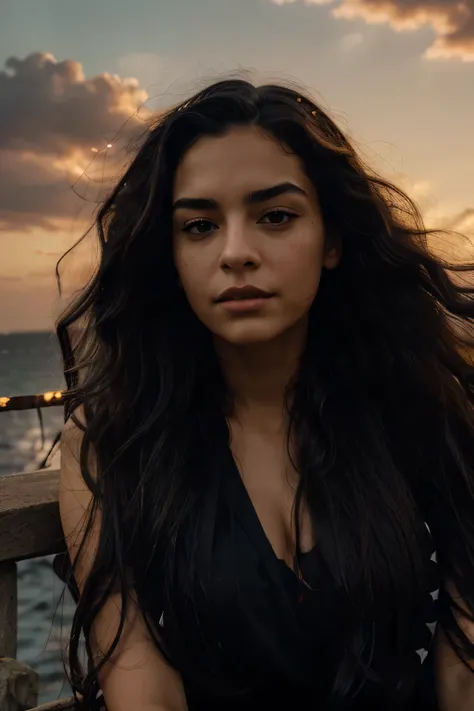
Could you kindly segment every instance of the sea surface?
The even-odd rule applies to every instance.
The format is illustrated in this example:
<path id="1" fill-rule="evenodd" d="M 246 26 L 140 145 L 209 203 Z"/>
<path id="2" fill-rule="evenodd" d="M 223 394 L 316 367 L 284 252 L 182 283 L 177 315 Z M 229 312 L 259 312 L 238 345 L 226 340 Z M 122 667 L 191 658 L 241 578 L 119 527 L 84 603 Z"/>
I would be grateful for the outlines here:
<path id="1" fill-rule="evenodd" d="M 73 603 L 62 582 L 53 574 L 51 556 L 18 562 L 19 589 L 18 594 L 18 647 L 17 658 L 36 670 L 40 677 L 40 704 L 69 695 L 70 689 L 65 679 L 62 657 L 62 653 L 65 649 L 73 612 Z M 30 395 L 59 390 L 65 387 L 61 364 L 60 351 L 56 336 L 51 333 L 26 333 L 22 334 L 0 334 L 0 396 Z M 48 452 L 56 435 L 63 427 L 63 407 L 42 409 L 45 439 L 43 444 L 37 411 L 0 412 L 0 475 L 36 470 Z M 56 468 L 59 463 L 59 454 L 52 459 L 52 466 Z"/>

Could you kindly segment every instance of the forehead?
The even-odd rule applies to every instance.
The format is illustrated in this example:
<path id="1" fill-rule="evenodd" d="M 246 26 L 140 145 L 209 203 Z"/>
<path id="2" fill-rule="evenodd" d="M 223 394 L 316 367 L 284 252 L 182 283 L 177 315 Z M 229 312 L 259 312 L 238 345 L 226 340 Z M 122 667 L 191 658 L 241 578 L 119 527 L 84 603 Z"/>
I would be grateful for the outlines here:
<path id="1" fill-rule="evenodd" d="M 229 196 L 241 195 L 282 182 L 292 182 L 303 188 L 309 195 L 313 189 L 311 183 L 305 173 L 300 159 L 275 139 L 257 127 L 240 127 L 232 129 L 222 136 L 207 136 L 199 139 L 183 157 L 177 169 L 174 182 L 173 199 L 184 197 L 207 197 L 219 200 Z"/>

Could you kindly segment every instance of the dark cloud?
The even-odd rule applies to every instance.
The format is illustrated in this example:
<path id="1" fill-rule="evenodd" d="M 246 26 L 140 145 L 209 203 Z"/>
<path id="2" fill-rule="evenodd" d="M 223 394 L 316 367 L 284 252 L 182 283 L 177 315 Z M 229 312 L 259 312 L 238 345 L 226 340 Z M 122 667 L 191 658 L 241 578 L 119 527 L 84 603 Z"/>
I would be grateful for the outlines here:
<path id="1" fill-rule="evenodd" d="M 92 145 L 108 143 L 128 123 L 131 131 L 141 123 L 134 114 L 147 98 L 147 93 L 140 89 L 136 79 L 125 79 L 106 73 L 90 78 L 85 77 L 80 62 L 69 60 L 59 62 L 49 53 L 34 53 L 23 59 L 11 57 L 5 62 L 5 70 L 0 72 L 0 147 L 12 149 L 36 149 L 55 153 L 68 152 L 75 147 L 90 150 Z"/>
<path id="2" fill-rule="evenodd" d="M 14 179 L 8 169 L 8 161 L 3 162 L 2 153 L 0 150 L 0 229 L 7 230 L 18 230 L 27 231 L 35 227 L 40 227 L 55 230 L 60 222 L 65 219 L 69 220 L 86 207 L 74 192 L 69 181 L 59 174 L 56 180 L 51 180 L 51 173 L 46 164 L 42 170 L 32 166 L 29 161 L 18 158 L 18 162 L 24 172 L 23 177 L 20 170 L 13 171 Z M 86 212 L 91 215 L 91 207 Z M 32 176 L 28 175 L 31 168 Z"/>
<path id="3" fill-rule="evenodd" d="M 431 58 L 458 58 L 465 61 L 474 61 L 474 0 L 465 0 L 466 11 L 463 12 L 464 17 L 460 22 L 454 25 L 454 29 L 440 35 L 433 44 L 427 51 L 427 56 Z"/>
<path id="4" fill-rule="evenodd" d="M 398 30 L 411 30 L 424 26 L 431 26 L 438 36 L 426 52 L 427 57 L 432 59 L 443 58 L 456 58 L 468 61 L 474 61 L 474 0 L 305 0 L 308 5 L 335 4 L 333 15 L 338 18 L 349 19 L 362 19 L 369 23 L 388 23 Z M 293 2 L 296 0 L 272 0 L 279 5 Z"/>
<path id="5" fill-rule="evenodd" d="M 79 194 L 88 199 L 87 182 L 91 183 L 95 173 L 102 177 L 106 165 L 110 168 L 118 167 L 119 148 L 144 130 L 148 111 L 141 107 L 148 97 L 135 79 L 125 79 L 106 73 L 90 78 L 85 77 L 81 64 L 72 60 L 58 61 L 49 53 L 35 53 L 24 58 L 10 57 L 0 73 L 0 228 L 5 229 L 27 229 L 37 226 L 55 229 L 62 219 L 74 216 L 83 206 L 71 187 L 81 178 Z M 106 145 L 113 141 L 112 149 L 108 149 Z"/>

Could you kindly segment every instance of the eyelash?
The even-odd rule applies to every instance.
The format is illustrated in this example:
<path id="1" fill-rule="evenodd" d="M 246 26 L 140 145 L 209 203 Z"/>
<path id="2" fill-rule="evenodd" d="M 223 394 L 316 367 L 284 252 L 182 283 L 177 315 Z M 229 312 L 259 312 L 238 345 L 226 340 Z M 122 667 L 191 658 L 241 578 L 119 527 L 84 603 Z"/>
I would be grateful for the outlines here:
<path id="1" fill-rule="evenodd" d="M 279 209 L 273 209 L 264 214 L 257 224 L 268 224 L 277 229 L 286 225 L 298 217 L 298 215 L 287 210 Z M 202 224 L 213 224 L 212 221 L 203 218 L 199 218 L 192 221 L 183 227 L 183 231 L 194 236 L 207 236 L 209 232 L 194 233 L 190 230 L 197 225 Z M 262 223 L 262 220 L 271 215 L 282 215 L 288 218 L 285 222 L 273 224 L 271 223 Z"/>

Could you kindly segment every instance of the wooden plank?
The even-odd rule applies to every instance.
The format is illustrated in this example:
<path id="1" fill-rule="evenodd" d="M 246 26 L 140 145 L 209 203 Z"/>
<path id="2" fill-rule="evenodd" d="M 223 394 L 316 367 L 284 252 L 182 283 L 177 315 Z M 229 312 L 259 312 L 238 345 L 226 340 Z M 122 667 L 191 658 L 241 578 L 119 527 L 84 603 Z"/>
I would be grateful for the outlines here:
<path id="1" fill-rule="evenodd" d="M 17 567 L 15 562 L 5 562 L 0 564 L 0 608 L 1 612 L 0 619 L 0 658 L 5 657 L 16 658 L 17 648 Z"/>
<path id="2" fill-rule="evenodd" d="M 59 469 L 46 469 L 33 472 L 9 475 L 0 477 L 0 561 L 13 561 L 61 552 L 65 547 L 60 522 L 58 501 Z"/>

